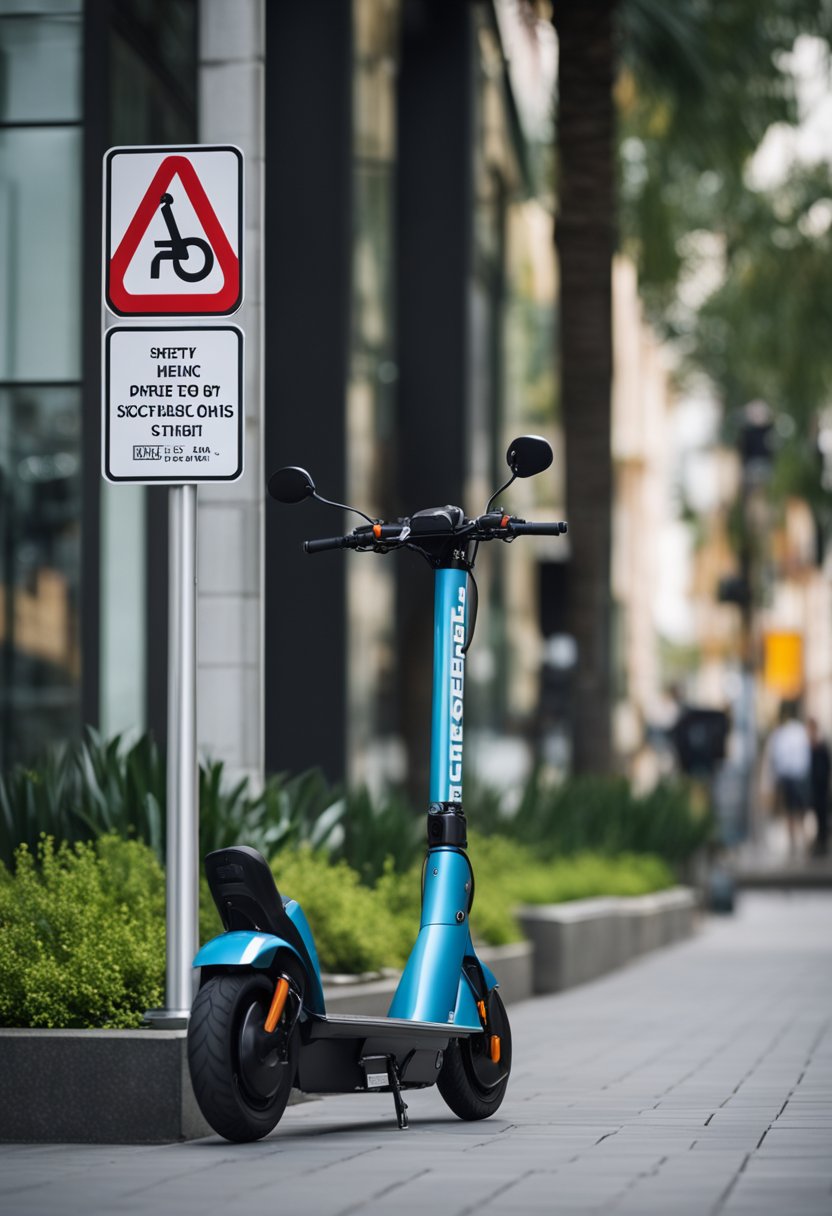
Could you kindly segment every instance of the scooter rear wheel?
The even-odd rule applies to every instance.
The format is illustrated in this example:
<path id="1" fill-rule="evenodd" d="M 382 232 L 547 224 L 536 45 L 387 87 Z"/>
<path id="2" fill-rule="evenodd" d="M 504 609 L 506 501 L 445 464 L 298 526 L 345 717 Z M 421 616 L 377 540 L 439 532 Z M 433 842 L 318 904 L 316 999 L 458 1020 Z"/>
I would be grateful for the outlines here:
<path id="1" fill-rule="evenodd" d="M 284 1112 L 296 1074 L 298 1049 L 298 1028 L 291 1025 L 291 1014 L 288 1004 L 273 1035 L 266 1036 L 264 1025 L 275 985 L 265 975 L 245 972 L 215 976 L 205 983 L 195 998 L 188 1029 L 188 1058 L 193 1089 L 202 1113 L 213 1129 L 228 1140 L 242 1142 L 257 1140 L 272 1131 Z"/>
<path id="2" fill-rule="evenodd" d="M 508 1016 L 498 992 L 493 989 L 487 1000 L 488 1016 L 488 1032 L 467 1038 L 451 1040 L 445 1053 L 442 1067 L 437 1082 L 437 1086 L 448 1107 L 459 1117 L 469 1121 L 487 1118 L 499 1108 L 506 1092 L 511 1066 L 511 1034 Z M 498 1036 L 500 1043 L 499 1060 L 493 1061 L 491 1049 L 491 1036 Z"/>

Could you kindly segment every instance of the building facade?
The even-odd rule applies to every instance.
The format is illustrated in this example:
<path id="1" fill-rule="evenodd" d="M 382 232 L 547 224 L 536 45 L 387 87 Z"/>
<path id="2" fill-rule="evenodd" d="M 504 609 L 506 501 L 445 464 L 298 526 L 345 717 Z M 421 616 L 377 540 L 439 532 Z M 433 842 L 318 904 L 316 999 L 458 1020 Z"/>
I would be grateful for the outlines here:
<path id="1" fill-rule="evenodd" d="M 347 519 L 314 503 L 290 509 L 265 500 L 267 473 L 284 463 L 307 466 L 325 496 L 389 517 L 450 500 L 477 511 L 501 478 L 505 449 L 514 431 L 533 430 L 557 438 L 553 340 L 556 293 L 551 217 L 536 150 L 547 138 L 552 51 L 541 31 L 520 28 L 511 4 L 438 0 L 350 0 L 319 5 L 275 0 L 4 0 L 0 7 L 0 289 L 3 293 L 0 333 L 0 766 L 31 759 L 49 743 L 77 737 L 88 723 L 107 734 L 146 729 L 166 737 L 167 494 L 164 488 L 109 486 L 100 477 L 100 393 L 103 310 L 101 286 L 101 163 L 107 147 L 135 144 L 233 143 L 245 156 L 246 301 L 235 319 L 246 333 L 246 472 L 238 484 L 199 487 L 198 730 L 200 748 L 242 776 L 321 765 L 332 779 L 418 781 L 426 766 L 432 595 L 430 574 L 410 555 L 384 561 L 304 558 L 301 538 L 338 532 Z M 482 563 L 480 634 L 470 667 L 471 712 L 484 740 L 497 727 L 531 739 L 539 701 L 537 670 L 552 566 L 565 551 L 520 552 Z M 525 500 L 529 510 L 562 511 L 562 469 Z"/>

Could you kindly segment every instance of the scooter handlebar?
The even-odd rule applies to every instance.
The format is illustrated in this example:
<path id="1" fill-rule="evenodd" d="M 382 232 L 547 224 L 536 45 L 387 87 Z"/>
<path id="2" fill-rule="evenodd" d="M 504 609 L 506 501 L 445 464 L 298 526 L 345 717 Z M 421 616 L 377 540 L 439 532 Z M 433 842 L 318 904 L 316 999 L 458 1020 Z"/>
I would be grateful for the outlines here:
<path id="1" fill-rule="evenodd" d="M 303 543 L 304 551 L 309 554 L 332 550 L 349 549 L 374 550 L 381 553 L 406 542 L 412 535 L 409 527 L 403 520 L 395 524 L 378 524 L 358 528 L 354 532 L 338 537 L 308 540 Z M 564 521 L 550 522 L 529 522 L 493 513 L 474 521 L 466 521 L 466 527 L 459 531 L 460 536 L 471 540 L 510 539 L 519 535 L 538 535 L 557 536 L 567 532 L 567 525 Z M 419 539 L 424 539 L 427 534 L 420 534 Z"/>

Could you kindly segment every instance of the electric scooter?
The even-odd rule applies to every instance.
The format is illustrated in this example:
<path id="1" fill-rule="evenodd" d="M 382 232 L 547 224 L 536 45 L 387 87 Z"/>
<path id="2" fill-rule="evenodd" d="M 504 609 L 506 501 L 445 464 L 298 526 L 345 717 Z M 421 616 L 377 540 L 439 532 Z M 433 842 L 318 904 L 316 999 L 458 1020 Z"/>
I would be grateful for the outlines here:
<path id="1" fill-rule="evenodd" d="M 392 522 L 373 521 L 365 513 L 321 497 L 305 469 L 286 467 L 271 476 L 268 492 L 280 503 L 297 503 L 309 497 L 359 513 L 367 522 L 346 535 L 304 542 L 307 554 L 343 549 L 383 554 L 406 548 L 420 554 L 435 571 L 434 640 L 430 790 L 420 929 L 386 1017 L 327 1014 L 313 934 L 298 902 L 281 896 L 265 858 L 244 846 L 214 851 L 205 858 L 206 877 L 226 932 L 203 945 L 193 961 L 201 976 L 188 1028 L 188 1059 L 195 1096 L 207 1121 L 219 1134 L 232 1141 L 252 1141 L 269 1133 L 281 1118 L 293 1086 L 306 1093 L 391 1092 L 400 1129 L 409 1126 L 403 1092 L 436 1084 L 448 1107 L 464 1121 L 492 1116 L 504 1098 L 511 1068 L 511 1030 L 495 976 L 477 957 L 468 924 L 475 891 L 462 804 L 463 695 L 465 658 L 475 624 L 476 606 L 468 611 L 478 545 L 491 540 L 511 541 L 524 534 L 557 535 L 566 532 L 566 523 L 528 523 L 492 506 L 513 481 L 540 473 L 553 462 L 550 444 L 536 436 L 521 436 L 511 444 L 506 455 L 511 475 L 492 497 L 483 515 L 469 519 L 457 505 L 431 508 Z"/>

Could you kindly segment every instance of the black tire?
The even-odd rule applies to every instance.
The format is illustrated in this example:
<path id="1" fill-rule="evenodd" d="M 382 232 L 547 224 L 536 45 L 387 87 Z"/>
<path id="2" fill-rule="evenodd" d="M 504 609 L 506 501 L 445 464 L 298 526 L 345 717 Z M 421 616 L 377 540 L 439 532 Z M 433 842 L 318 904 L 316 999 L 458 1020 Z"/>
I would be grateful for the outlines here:
<path id="1" fill-rule="evenodd" d="M 277 1028 L 264 1047 L 263 1028 L 274 989 L 274 981 L 263 975 L 244 972 L 214 976 L 203 985 L 194 1001 L 188 1029 L 188 1061 L 193 1088 L 200 1109 L 210 1126 L 224 1138 L 237 1142 L 255 1141 L 271 1132 L 283 1114 L 296 1076 L 298 1048 L 298 1028 L 289 1024 L 295 1013 L 289 1000 Z"/>
<path id="2" fill-rule="evenodd" d="M 436 1084 L 448 1107 L 461 1119 L 476 1120 L 487 1118 L 500 1107 L 507 1088 L 511 1066 L 511 1034 L 508 1016 L 497 990 L 492 990 L 488 998 L 488 1032 L 467 1038 L 451 1040 L 445 1053 L 443 1064 Z M 497 1064 L 492 1061 L 489 1050 L 491 1034 L 500 1037 L 500 1059 Z"/>

